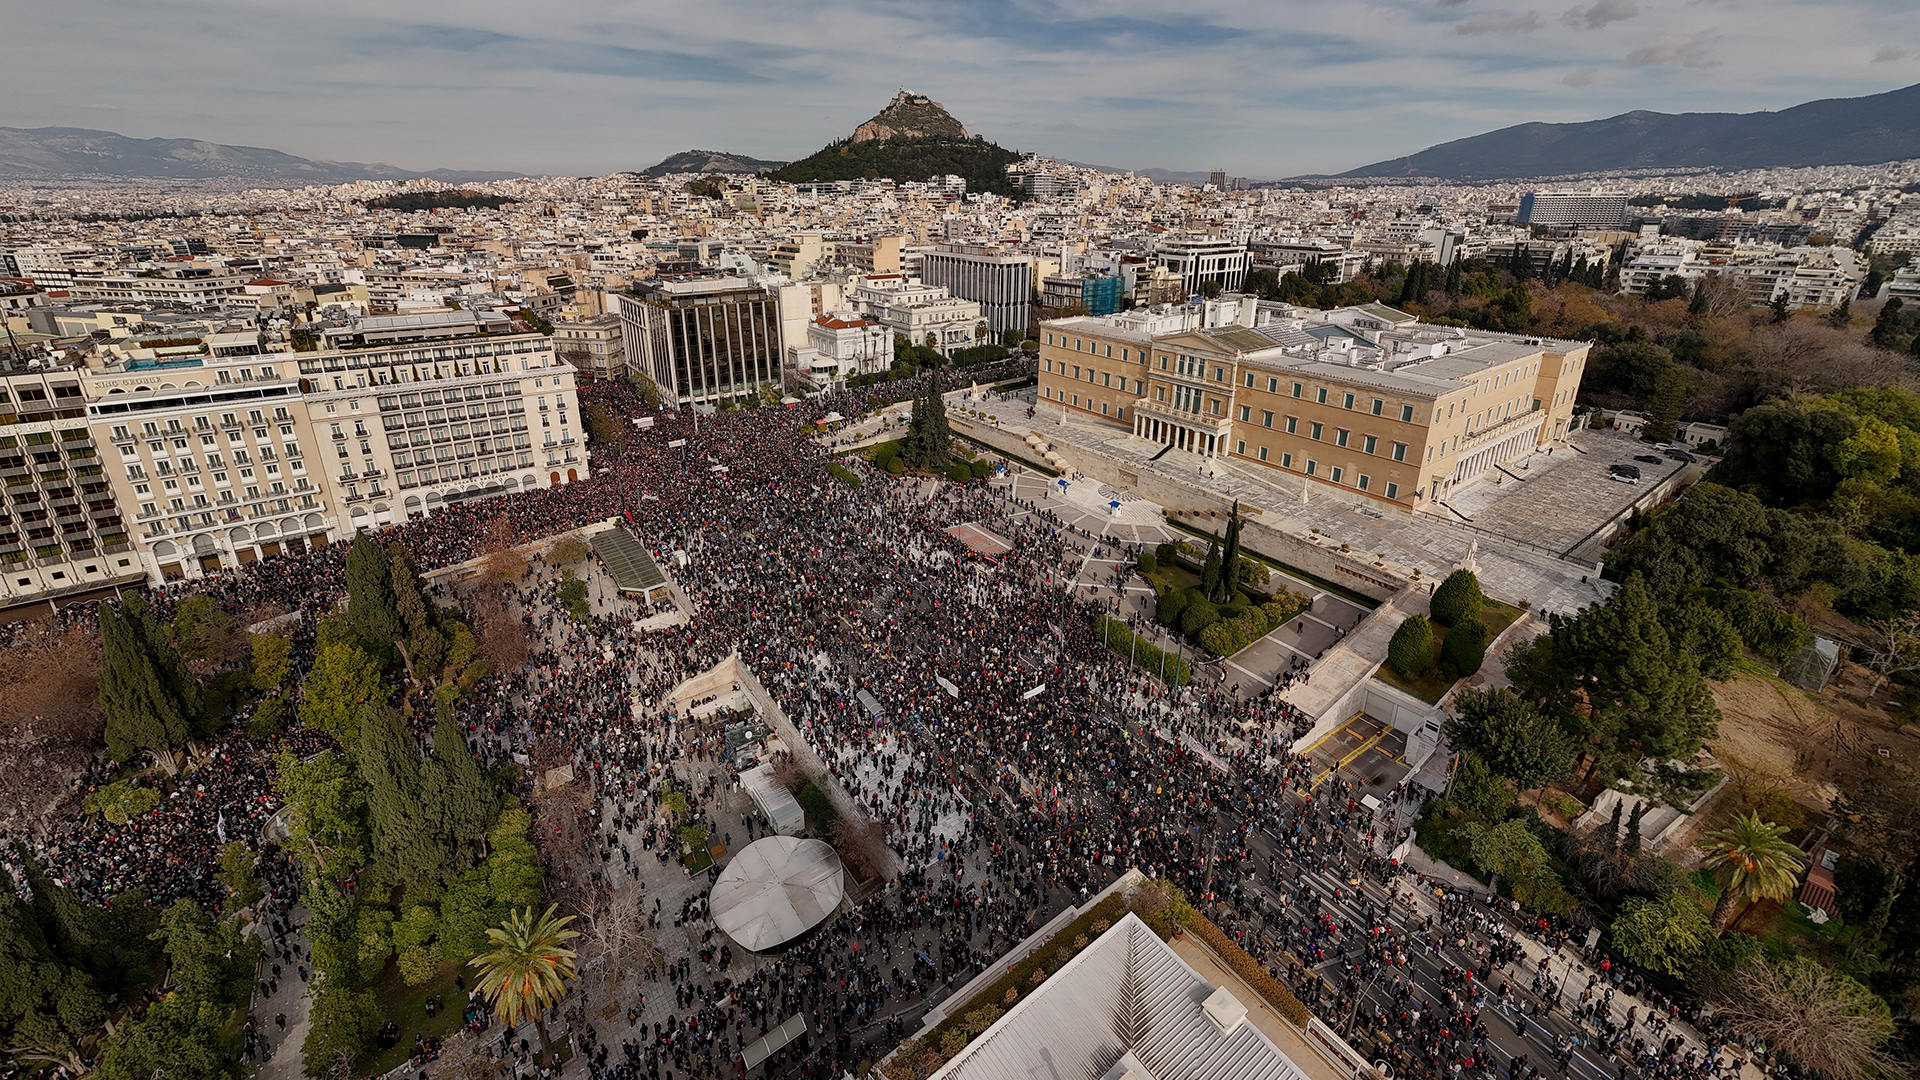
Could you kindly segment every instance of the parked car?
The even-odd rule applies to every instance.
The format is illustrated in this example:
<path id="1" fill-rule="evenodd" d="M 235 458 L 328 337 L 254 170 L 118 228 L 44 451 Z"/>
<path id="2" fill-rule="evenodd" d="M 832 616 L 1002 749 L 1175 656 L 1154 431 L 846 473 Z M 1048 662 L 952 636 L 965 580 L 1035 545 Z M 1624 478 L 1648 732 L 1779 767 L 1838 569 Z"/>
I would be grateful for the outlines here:
<path id="1" fill-rule="evenodd" d="M 1675 448 L 1666 451 L 1667 457 L 1675 461 L 1685 463 L 1695 463 L 1698 459 L 1695 455 L 1687 451 Z"/>
<path id="2" fill-rule="evenodd" d="M 1664 463 L 1661 457 L 1653 455 L 1636 455 L 1634 460 L 1640 462 L 1657 465 L 1660 465 Z"/>
<path id="3" fill-rule="evenodd" d="M 1631 484 L 1637 484 L 1640 480 L 1640 472 L 1637 466 L 1620 463 L 1610 466 L 1610 478 L 1616 481 Z"/>

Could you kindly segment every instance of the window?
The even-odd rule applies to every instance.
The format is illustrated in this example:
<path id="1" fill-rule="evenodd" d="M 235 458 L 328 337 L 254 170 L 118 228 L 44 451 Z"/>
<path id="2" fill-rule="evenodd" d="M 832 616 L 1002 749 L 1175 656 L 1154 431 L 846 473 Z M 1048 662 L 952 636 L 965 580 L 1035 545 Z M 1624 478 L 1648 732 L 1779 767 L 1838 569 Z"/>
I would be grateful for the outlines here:
<path id="1" fill-rule="evenodd" d="M 1372 415 L 1379 416 L 1383 414 L 1384 404 L 1384 400 L 1376 398 L 1372 400 L 1371 409 Z"/>
<path id="2" fill-rule="evenodd" d="M 1357 479 L 1357 488 L 1362 491 L 1368 491 L 1370 488 L 1370 477 L 1365 474 L 1360 474 Z"/>
<path id="3" fill-rule="evenodd" d="M 1236 442 L 1236 453 L 1244 456 L 1246 452 L 1246 444 L 1243 439 Z"/>
<path id="4" fill-rule="evenodd" d="M 1407 444 L 1397 442 L 1392 444 L 1392 458 L 1396 461 L 1406 461 Z"/>
<path id="5" fill-rule="evenodd" d="M 1162 370 L 1169 370 L 1169 358 L 1163 354 L 1160 358 L 1160 366 Z"/>
<path id="6" fill-rule="evenodd" d="M 1373 436 L 1368 435 L 1363 437 L 1363 452 L 1370 455 L 1376 453 L 1377 438 Z"/>
<path id="7" fill-rule="evenodd" d="M 1245 385 L 1251 389 L 1255 384 L 1255 377 L 1253 372 L 1250 371 L 1245 373 Z"/>
<path id="8" fill-rule="evenodd" d="M 1051 373 L 1054 369 L 1054 362 L 1050 359 L 1045 360 L 1045 370 Z"/>
<path id="9" fill-rule="evenodd" d="M 1283 468 L 1293 468 L 1293 459 L 1291 453 L 1283 453 L 1281 463 Z"/>
<path id="10" fill-rule="evenodd" d="M 1286 418 L 1285 429 L 1288 434 L 1296 434 L 1298 419 L 1290 416 Z"/>
<path id="11" fill-rule="evenodd" d="M 1216 366 L 1214 370 L 1216 382 L 1224 382 L 1224 368 Z"/>
<path id="12" fill-rule="evenodd" d="M 1307 460 L 1305 468 L 1306 474 L 1310 476 L 1315 475 L 1317 470 L 1317 462 L 1311 460 Z"/>
<path id="13" fill-rule="evenodd" d="M 1239 410 L 1239 420 L 1242 422 L 1250 422 L 1251 410 L 1250 406 L 1242 405 Z"/>
<path id="14" fill-rule="evenodd" d="M 1317 403 L 1324 404 L 1328 403 L 1329 397 L 1329 392 L 1327 388 L 1322 387 L 1317 389 L 1316 399 Z"/>
<path id="15" fill-rule="evenodd" d="M 1310 438 L 1317 441 L 1322 439 L 1323 427 L 1321 423 L 1316 422 L 1311 424 Z"/>
<path id="16" fill-rule="evenodd" d="M 1303 384 L 1296 382 L 1292 384 L 1292 396 L 1296 398 L 1302 397 L 1303 393 Z"/>
<path id="17" fill-rule="evenodd" d="M 1103 372 L 1101 376 L 1102 378 L 1102 384 L 1111 387 L 1111 374 Z"/>
<path id="18" fill-rule="evenodd" d="M 1268 392 L 1278 392 L 1278 381 L 1277 377 L 1269 377 L 1267 388 Z"/>
<path id="19" fill-rule="evenodd" d="M 1356 398 L 1354 394 L 1350 392 L 1343 395 L 1343 408 L 1350 410 L 1354 408 Z"/>
<path id="20" fill-rule="evenodd" d="M 1350 431 L 1346 429 L 1336 429 L 1336 445 L 1343 447 L 1348 445 L 1350 435 Z"/>
<path id="21" fill-rule="evenodd" d="M 1081 368 L 1077 365 L 1073 367 L 1073 377 L 1076 381 L 1080 379 L 1081 375 Z"/>
<path id="22" fill-rule="evenodd" d="M 1414 407 L 1410 403 L 1401 405 L 1400 418 L 1402 422 L 1412 422 L 1414 418 Z"/>
<path id="23" fill-rule="evenodd" d="M 1110 359 L 1112 356 L 1112 349 L 1110 344 L 1107 344 L 1104 349 L 1104 355 Z"/>
<path id="24" fill-rule="evenodd" d="M 1083 351 L 1083 339 L 1077 338 L 1075 340 L 1075 348 L 1076 352 Z"/>
<path id="25" fill-rule="evenodd" d="M 1263 411 L 1263 426 L 1269 428 L 1273 426 L 1274 413 L 1270 411 Z"/>
<path id="26" fill-rule="evenodd" d="M 1107 414 L 1109 411 L 1109 403 L 1105 402 L 1101 402 L 1101 410 L 1103 414 Z"/>
<path id="27" fill-rule="evenodd" d="M 1268 448 L 1264 446 L 1258 447 L 1258 459 L 1262 461 L 1268 461 Z"/>
<path id="28" fill-rule="evenodd" d="M 1342 479 L 1343 469 L 1337 466 L 1331 468 L 1329 479 L 1336 484 L 1340 483 Z"/>
<path id="29" fill-rule="evenodd" d="M 1397 483 L 1388 483 L 1385 489 L 1385 495 L 1389 500 L 1397 499 L 1398 491 Z"/>

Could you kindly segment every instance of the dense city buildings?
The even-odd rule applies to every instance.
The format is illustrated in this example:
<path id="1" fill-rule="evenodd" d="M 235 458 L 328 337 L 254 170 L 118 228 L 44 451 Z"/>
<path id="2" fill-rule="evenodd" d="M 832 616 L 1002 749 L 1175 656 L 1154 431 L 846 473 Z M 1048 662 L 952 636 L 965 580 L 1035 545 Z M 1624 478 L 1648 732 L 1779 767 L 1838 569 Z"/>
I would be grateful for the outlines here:
<path id="1" fill-rule="evenodd" d="M 1626 193 L 1537 191 L 1528 193 L 1521 198 L 1516 219 L 1521 224 L 1550 227 L 1595 228 L 1614 228 L 1625 224 L 1629 197 Z"/>

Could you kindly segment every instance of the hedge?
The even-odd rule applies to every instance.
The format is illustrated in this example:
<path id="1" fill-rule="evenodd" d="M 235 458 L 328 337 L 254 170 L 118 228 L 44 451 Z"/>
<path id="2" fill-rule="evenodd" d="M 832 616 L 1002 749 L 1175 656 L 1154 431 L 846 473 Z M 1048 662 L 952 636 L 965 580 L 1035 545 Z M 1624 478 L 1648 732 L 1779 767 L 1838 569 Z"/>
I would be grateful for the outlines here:
<path id="1" fill-rule="evenodd" d="M 840 464 L 836 462 L 828 465 L 829 473 L 850 488 L 858 489 L 862 484 L 862 480 L 855 474 Z"/>
<path id="2" fill-rule="evenodd" d="M 970 467 L 965 464 L 957 463 L 950 466 L 947 471 L 947 478 L 952 482 L 958 484 L 964 484 L 973 479 L 973 473 Z"/>
<path id="3" fill-rule="evenodd" d="M 1158 560 L 1153 552 L 1142 552 L 1137 559 L 1137 570 L 1143 574 L 1152 574 L 1158 572 Z"/>
<path id="4" fill-rule="evenodd" d="M 1312 1016 L 1309 1009 L 1213 923 L 1196 912 L 1192 918 L 1190 927 L 1222 960 L 1237 975 L 1263 997 L 1285 1018 L 1297 1027 L 1305 1028 Z"/>
<path id="5" fill-rule="evenodd" d="M 1394 669 L 1410 677 L 1419 676 L 1432 666 L 1434 658 L 1434 638 L 1430 624 L 1425 615 L 1415 614 L 1406 618 L 1396 630 L 1389 643 L 1388 662 Z"/>
<path id="6" fill-rule="evenodd" d="M 1169 653 L 1139 638 L 1123 621 L 1103 616 L 1097 624 L 1108 647 L 1121 656 L 1130 658 L 1137 667 L 1173 687 L 1180 687 L 1187 684 L 1191 676 L 1190 669 L 1182 657 L 1175 653 Z"/>
<path id="7" fill-rule="evenodd" d="M 1482 665 L 1490 631 L 1477 616 L 1454 624 L 1441 646 L 1440 655 L 1442 666 L 1451 668 L 1455 677 L 1465 677 L 1476 673 Z"/>

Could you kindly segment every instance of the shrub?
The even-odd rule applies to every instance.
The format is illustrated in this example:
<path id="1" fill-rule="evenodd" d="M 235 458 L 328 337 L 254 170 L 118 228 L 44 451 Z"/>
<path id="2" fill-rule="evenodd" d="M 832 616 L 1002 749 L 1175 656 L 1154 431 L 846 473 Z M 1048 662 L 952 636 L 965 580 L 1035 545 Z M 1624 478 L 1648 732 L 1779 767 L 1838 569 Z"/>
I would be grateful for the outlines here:
<path id="1" fill-rule="evenodd" d="M 964 484 L 973 478 L 973 472 L 967 465 L 956 463 L 947 469 L 947 479 L 957 484 Z"/>
<path id="2" fill-rule="evenodd" d="M 1461 569 L 1450 574 L 1432 595 L 1429 606 L 1430 615 L 1433 621 L 1449 627 L 1463 621 L 1477 618 L 1485 602 L 1476 577 L 1469 571 Z"/>
<path id="3" fill-rule="evenodd" d="M 1181 629 L 1188 638 L 1196 640 L 1199 632 L 1219 621 L 1221 617 L 1220 613 L 1214 605 L 1203 598 L 1199 598 L 1191 600 L 1182 616 Z"/>
<path id="4" fill-rule="evenodd" d="M 1139 572 L 1143 574 L 1150 574 L 1157 573 L 1159 568 L 1157 556 L 1151 552 L 1142 552 L 1138 558 L 1137 563 Z"/>
<path id="5" fill-rule="evenodd" d="M 1477 616 L 1454 625 L 1447 635 L 1441 647 L 1441 660 L 1443 667 L 1451 668 L 1454 677 L 1465 677 L 1476 673 L 1482 665 L 1489 634 L 1488 628 Z"/>
<path id="6" fill-rule="evenodd" d="M 1179 551 L 1178 545 L 1174 542 L 1169 541 L 1156 545 L 1155 556 L 1159 562 L 1170 563 L 1178 557 Z"/>
<path id="7" fill-rule="evenodd" d="M 993 466 L 983 457 L 974 460 L 970 467 L 972 476 L 977 479 L 985 479 L 991 475 Z"/>
<path id="8" fill-rule="evenodd" d="M 1137 638 L 1123 621 L 1103 617 L 1096 625 L 1110 649 L 1119 655 L 1130 659 L 1142 671 L 1160 678 L 1168 685 L 1177 687 L 1186 685 L 1189 680 L 1190 672 L 1184 660 L 1177 654 L 1168 652 Z"/>
<path id="9" fill-rule="evenodd" d="M 850 488 L 857 489 L 862 485 L 862 479 L 848 469 L 837 463 L 830 463 L 828 467 L 830 474 Z"/>
<path id="10" fill-rule="evenodd" d="M 1434 641 L 1431 625 L 1424 615 L 1415 614 L 1408 617 L 1396 630 L 1389 644 L 1388 663 L 1397 671 L 1409 677 L 1419 676 L 1432 666 L 1434 657 Z"/>
<path id="11" fill-rule="evenodd" d="M 563 577 L 556 594 L 557 599 L 567 610 L 572 620 L 585 622 L 590 619 L 590 609 L 586 601 L 586 585 L 569 571 Z"/>
<path id="12" fill-rule="evenodd" d="M 1196 913 L 1189 926 L 1200 939 L 1251 987 L 1269 1002 L 1282 1016 L 1295 1025 L 1304 1028 L 1313 1017 L 1308 1008 L 1208 919 Z"/>
<path id="13" fill-rule="evenodd" d="M 1243 645 L 1235 631 L 1236 623 L 1225 621 L 1217 621 L 1203 628 L 1197 636 L 1197 643 L 1205 650 L 1219 656 L 1229 656 L 1238 651 Z"/>
<path id="14" fill-rule="evenodd" d="M 153 789 L 136 786 L 128 779 L 103 786 L 90 794 L 83 800 L 83 809 L 89 812 L 99 812 L 111 823 L 122 824 L 151 810 L 160 801 L 159 793 Z"/>
<path id="15" fill-rule="evenodd" d="M 905 466 L 903 461 L 900 457 L 896 456 L 888 459 L 884 467 L 889 474 L 897 477 L 903 475 L 905 470 Z"/>
<path id="16" fill-rule="evenodd" d="M 1164 626 L 1177 629 L 1181 624 L 1181 616 L 1189 605 L 1191 599 L 1185 590 L 1173 590 L 1160 597 L 1156 606 L 1156 619 Z"/>

